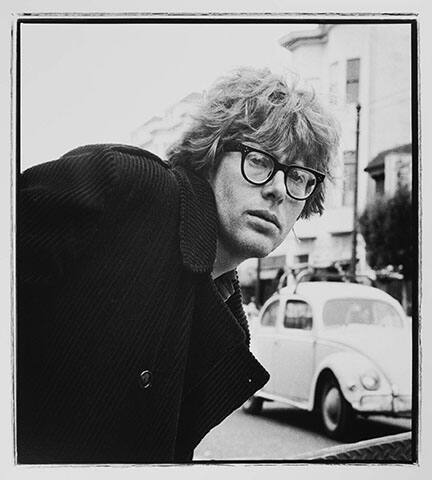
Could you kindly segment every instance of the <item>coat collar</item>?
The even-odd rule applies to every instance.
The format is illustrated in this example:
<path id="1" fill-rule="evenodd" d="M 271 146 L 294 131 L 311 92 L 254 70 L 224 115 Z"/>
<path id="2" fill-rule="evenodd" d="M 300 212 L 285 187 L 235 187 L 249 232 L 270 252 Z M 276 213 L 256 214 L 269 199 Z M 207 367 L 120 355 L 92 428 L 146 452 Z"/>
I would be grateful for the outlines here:
<path id="1" fill-rule="evenodd" d="M 182 167 L 177 167 L 173 169 L 180 188 L 180 249 L 184 266 L 194 273 L 211 273 L 216 256 L 216 246 L 218 222 L 218 218 L 214 195 L 210 184 L 204 179 L 200 177 L 193 172 Z"/>

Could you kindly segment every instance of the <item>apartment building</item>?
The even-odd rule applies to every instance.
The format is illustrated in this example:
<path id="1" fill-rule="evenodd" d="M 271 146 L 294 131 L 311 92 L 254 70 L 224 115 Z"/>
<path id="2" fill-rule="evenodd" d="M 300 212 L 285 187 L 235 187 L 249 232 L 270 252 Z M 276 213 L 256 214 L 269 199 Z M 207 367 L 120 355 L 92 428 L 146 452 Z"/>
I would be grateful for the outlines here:
<path id="1" fill-rule="evenodd" d="M 322 24 L 316 28 L 288 33 L 279 40 L 280 45 L 287 50 L 287 66 L 292 73 L 292 77 L 298 76 L 306 88 L 312 88 L 340 122 L 342 137 L 333 182 L 327 182 L 326 210 L 323 216 L 297 222 L 292 235 L 269 257 L 260 261 L 260 275 L 262 279 L 264 295 L 266 288 L 281 268 L 299 269 L 307 265 L 324 266 L 336 263 L 343 269 L 349 269 L 352 252 L 353 218 L 356 148 L 357 104 L 361 107 L 359 112 L 358 191 L 358 208 L 359 214 L 376 193 L 390 193 L 395 190 L 398 181 L 411 183 L 411 33 L 409 24 Z M 371 273 L 365 258 L 364 241 L 359 233 L 357 240 L 357 273 Z M 246 284 L 250 283 L 251 271 L 258 266 L 255 259 L 242 265 L 240 275 Z"/>

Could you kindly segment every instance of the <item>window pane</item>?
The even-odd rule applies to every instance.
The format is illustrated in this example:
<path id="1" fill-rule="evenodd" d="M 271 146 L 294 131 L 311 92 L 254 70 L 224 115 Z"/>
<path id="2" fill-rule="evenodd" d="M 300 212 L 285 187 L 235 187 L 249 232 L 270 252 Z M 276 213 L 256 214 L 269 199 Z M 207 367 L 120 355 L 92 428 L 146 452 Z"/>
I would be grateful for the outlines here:
<path id="1" fill-rule="evenodd" d="M 351 103 L 356 103 L 358 102 L 359 92 L 359 84 L 357 83 L 347 83 L 346 94 L 346 103 L 350 104 Z"/>
<path id="2" fill-rule="evenodd" d="M 347 81 L 359 81 L 360 65 L 360 59 L 358 58 L 354 58 L 356 59 L 351 59 L 347 60 Z"/>
<path id="3" fill-rule="evenodd" d="M 379 196 L 383 196 L 384 194 L 384 186 L 385 188 L 384 176 L 380 176 L 382 177 L 376 177 L 375 179 L 376 185 L 375 183 L 376 189 L 376 195 Z"/>
<path id="4" fill-rule="evenodd" d="M 261 325 L 264 326 L 273 327 L 276 325 L 277 313 L 278 313 L 279 301 L 275 301 L 267 307 L 261 318 Z"/>
<path id="5" fill-rule="evenodd" d="M 295 263 L 303 263 L 307 264 L 309 260 L 309 254 L 299 254 L 301 255 L 297 255 L 293 258 L 295 258 Z"/>
<path id="6" fill-rule="evenodd" d="M 306 303 L 301 301 L 289 301 L 286 305 L 286 309 L 284 319 L 284 327 L 287 328 L 310 330 L 312 327 L 312 314 L 310 306 Z"/>
<path id="7" fill-rule="evenodd" d="M 343 206 L 349 206 L 353 205 L 354 201 L 355 175 L 355 151 L 345 151 L 344 154 L 344 159 L 343 182 L 343 195 L 342 202 Z"/>
<path id="8" fill-rule="evenodd" d="M 323 323 L 325 327 L 329 327 L 368 326 L 374 326 L 398 328 L 402 328 L 404 324 L 402 319 L 398 313 L 390 304 L 377 300 L 361 298 L 347 298 L 343 299 L 337 299 L 328 301 L 325 305 L 323 313 Z"/>
<path id="9" fill-rule="evenodd" d="M 355 59 L 347 60 L 346 77 L 346 103 L 357 103 L 359 98 L 360 63 L 360 59 Z"/>

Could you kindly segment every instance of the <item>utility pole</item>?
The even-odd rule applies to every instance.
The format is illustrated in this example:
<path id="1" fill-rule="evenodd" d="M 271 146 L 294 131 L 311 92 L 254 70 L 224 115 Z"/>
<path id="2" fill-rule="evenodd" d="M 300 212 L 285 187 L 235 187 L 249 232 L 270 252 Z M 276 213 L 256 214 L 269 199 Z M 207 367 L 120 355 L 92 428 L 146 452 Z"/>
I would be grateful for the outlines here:
<path id="1" fill-rule="evenodd" d="M 359 155 L 359 144 L 360 122 L 360 115 L 361 105 L 358 103 L 356 106 L 357 115 L 356 128 L 356 139 L 355 162 L 355 174 L 354 189 L 353 212 L 353 229 L 352 246 L 351 269 L 351 277 L 354 282 L 356 275 L 357 251 L 358 213 L 358 177 Z"/>

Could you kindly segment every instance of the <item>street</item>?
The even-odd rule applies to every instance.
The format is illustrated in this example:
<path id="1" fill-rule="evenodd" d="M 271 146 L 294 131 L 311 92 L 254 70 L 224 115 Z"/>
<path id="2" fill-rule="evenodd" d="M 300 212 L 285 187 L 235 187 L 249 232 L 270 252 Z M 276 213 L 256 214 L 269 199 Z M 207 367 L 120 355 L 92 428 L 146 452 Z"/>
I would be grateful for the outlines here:
<path id="1" fill-rule="evenodd" d="M 304 454 L 335 446 L 342 443 L 328 438 L 322 434 L 312 415 L 303 411 L 289 408 L 276 402 L 265 402 L 262 413 L 256 416 L 247 414 L 240 409 L 236 411 L 223 422 L 212 430 L 202 441 L 195 450 L 194 460 L 285 460 Z M 352 443 L 404 432 L 411 430 L 411 419 L 395 419 L 375 416 L 367 419 L 361 418 L 357 419 L 352 433 L 346 442 Z"/>

